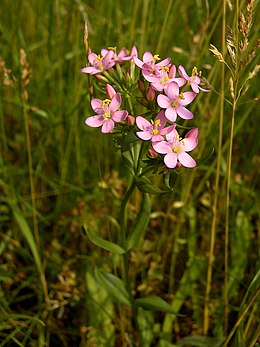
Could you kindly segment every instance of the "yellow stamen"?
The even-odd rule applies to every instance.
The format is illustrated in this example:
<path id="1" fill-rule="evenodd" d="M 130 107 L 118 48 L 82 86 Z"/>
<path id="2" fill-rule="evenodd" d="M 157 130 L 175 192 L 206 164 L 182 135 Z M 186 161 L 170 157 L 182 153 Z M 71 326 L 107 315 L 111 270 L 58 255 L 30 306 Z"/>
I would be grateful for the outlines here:
<path id="1" fill-rule="evenodd" d="M 169 67 L 167 66 L 161 66 L 160 69 L 162 71 L 167 71 L 168 72 L 169 71 Z"/>
<path id="2" fill-rule="evenodd" d="M 201 76 L 202 74 L 202 72 L 200 71 L 198 71 L 197 67 L 194 67 L 192 71 L 192 75 L 194 75 Z"/>
<path id="3" fill-rule="evenodd" d="M 157 129 L 153 129 L 153 135 L 157 135 L 159 132 L 159 130 Z"/>
<path id="4" fill-rule="evenodd" d="M 105 112 L 103 115 L 104 118 L 106 119 L 110 119 L 112 117 L 110 113 L 111 112 Z"/>
<path id="5" fill-rule="evenodd" d="M 177 98 L 181 100 L 184 100 L 185 98 L 183 93 L 178 94 L 180 95 L 176 95 Z"/>
<path id="6" fill-rule="evenodd" d="M 108 50 L 111 50 L 116 51 L 116 47 L 108 47 Z"/>
<path id="7" fill-rule="evenodd" d="M 106 105 L 107 106 L 110 104 L 111 100 L 109 99 L 105 99 L 103 100 L 102 101 L 102 106 L 101 104 L 102 109 L 104 109 Z"/>
<path id="8" fill-rule="evenodd" d="M 159 54 L 156 54 L 153 56 L 154 60 L 158 61 L 162 59 L 159 57 Z"/>
<path id="9" fill-rule="evenodd" d="M 155 125 L 158 126 L 156 127 L 161 126 L 160 118 L 159 120 L 158 118 L 155 122 Z"/>

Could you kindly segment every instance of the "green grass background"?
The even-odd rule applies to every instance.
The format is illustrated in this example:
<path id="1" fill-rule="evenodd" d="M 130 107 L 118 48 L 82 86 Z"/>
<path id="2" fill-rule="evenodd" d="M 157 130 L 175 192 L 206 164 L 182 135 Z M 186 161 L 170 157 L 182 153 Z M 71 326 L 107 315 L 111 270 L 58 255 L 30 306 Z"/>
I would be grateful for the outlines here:
<path id="1" fill-rule="evenodd" d="M 218 0 L 157 0 L 129 1 L 110 0 L 94 1 L 82 0 L 0 0 L 0 54 L 1 58 L 0 123 L 0 346 L 174 346 L 182 338 L 203 333 L 203 313 L 214 196 L 221 102 L 221 64 L 208 49 L 211 43 L 221 51 L 222 29 L 222 1 Z M 116 234 L 120 198 L 127 186 L 128 176 L 109 136 L 101 135 L 98 130 L 87 127 L 83 121 L 91 114 L 90 99 L 94 95 L 92 79 L 79 71 L 87 63 L 83 40 L 85 20 L 88 24 L 90 49 L 98 53 L 102 47 L 116 46 L 117 48 L 137 46 L 140 57 L 149 50 L 163 57 L 171 57 L 176 65 L 183 64 L 189 72 L 196 65 L 214 89 L 210 94 L 199 95 L 192 107 L 195 117 L 193 125 L 199 127 L 199 145 L 193 156 L 197 158 L 207 158 L 214 148 L 213 155 L 193 170 L 185 170 L 175 178 L 173 195 L 163 198 L 153 197 L 151 221 L 144 239 L 131 257 L 130 275 L 136 296 L 158 295 L 169 301 L 181 316 L 172 318 L 159 313 L 143 312 L 143 334 L 137 338 L 135 329 L 131 325 L 127 309 L 113 304 L 109 295 L 95 280 L 92 269 L 97 266 L 120 275 L 120 260 L 93 246 L 81 232 L 82 223 L 105 237 Z M 259 84 L 257 77 L 248 80 L 249 90 L 240 98 L 235 117 L 231 181 L 229 233 L 229 333 L 259 286 L 259 259 L 257 242 L 259 237 L 259 112 L 257 108 Z M 220 166 L 218 213 L 210 306 L 210 324 L 207 336 L 221 339 L 225 336 L 224 325 L 224 257 L 227 167 L 232 109 L 229 84 L 230 72 L 225 70 L 225 97 L 223 127 L 223 143 Z M 253 346 L 259 332 L 259 317 L 255 300 L 237 329 L 232 346 Z M 25 50 L 31 74 L 30 82 L 27 86 L 28 100 L 24 101 L 21 96 L 22 86 L 20 56 L 21 47 Z M 259 35 L 259 1 L 256 1 L 248 52 L 255 46 Z M 256 50 L 255 58 L 245 68 L 240 77 L 240 87 L 256 66 L 259 56 Z M 129 207 L 129 221 L 135 220 L 139 202 L 137 193 Z M 236 4 L 231 11 L 227 5 L 226 22 L 234 31 Z M 10 84 L 5 85 L 3 61 L 9 72 Z M 239 1 L 240 10 L 246 13 L 246 1 Z M 202 345 L 187 342 L 184 346 Z M 215 343 L 203 341 L 209 347 Z M 225 59 L 231 65 L 228 54 Z M 161 185 L 160 177 L 155 181 Z"/>

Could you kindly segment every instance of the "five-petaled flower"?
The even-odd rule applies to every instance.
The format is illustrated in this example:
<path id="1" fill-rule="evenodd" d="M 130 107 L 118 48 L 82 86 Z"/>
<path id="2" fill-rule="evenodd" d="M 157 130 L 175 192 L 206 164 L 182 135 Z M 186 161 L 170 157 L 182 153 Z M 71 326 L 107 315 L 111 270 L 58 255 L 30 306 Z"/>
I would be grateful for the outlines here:
<path id="1" fill-rule="evenodd" d="M 91 100 L 91 106 L 97 114 L 86 119 L 85 123 L 92 127 L 97 127 L 102 126 L 101 131 L 103 133 L 110 133 L 113 129 L 115 125 L 115 122 L 121 122 L 125 120 L 129 113 L 125 110 L 118 110 L 121 105 L 122 100 L 120 93 L 113 94 L 112 100 L 108 99 L 102 100 L 95 98 Z"/>
<path id="2" fill-rule="evenodd" d="M 199 93 L 200 90 L 205 92 L 209 92 L 210 90 L 203 89 L 203 88 L 199 86 L 200 82 L 200 78 L 201 72 L 198 72 L 197 68 L 195 67 L 193 68 L 191 77 L 189 76 L 182 65 L 180 65 L 178 69 L 179 74 L 189 83 L 192 89 L 195 93 Z"/>
<path id="3" fill-rule="evenodd" d="M 166 109 L 165 114 L 166 118 L 172 122 L 175 122 L 178 114 L 182 119 L 190 119 L 195 116 L 189 110 L 184 107 L 189 104 L 193 101 L 196 95 L 194 92 L 186 92 L 180 93 L 178 84 L 175 82 L 171 82 L 168 86 L 166 90 L 166 95 L 160 94 L 158 95 L 157 100 L 158 104 L 161 108 Z"/>
<path id="4" fill-rule="evenodd" d="M 152 144 L 155 151 L 161 154 L 166 154 L 164 157 L 164 162 L 167 167 L 172 169 L 178 166 L 178 162 L 185 167 L 192 168 L 196 166 L 196 162 L 187 152 L 191 151 L 197 146 L 198 142 L 197 136 L 198 134 L 198 128 L 194 128 L 187 133 L 184 139 L 180 137 L 176 129 L 173 129 L 170 133 L 166 135 L 166 141 L 155 142 Z"/>
<path id="5" fill-rule="evenodd" d="M 169 133 L 174 129 L 176 125 L 174 124 L 167 127 L 164 126 L 168 123 L 163 110 L 161 110 L 155 118 L 155 119 L 150 122 L 145 118 L 141 116 L 137 116 L 136 118 L 136 122 L 137 126 L 143 131 L 140 131 L 136 132 L 136 135 L 143 140 L 151 140 L 152 142 L 165 140 L 163 136 Z"/>
<path id="6" fill-rule="evenodd" d="M 91 66 L 88 66 L 82 69 L 81 68 L 81 72 L 93 75 L 100 73 L 111 68 L 115 65 L 114 56 L 114 51 L 112 50 L 102 50 L 100 55 L 98 55 L 94 53 L 93 52 L 88 55 L 88 59 Z"/>

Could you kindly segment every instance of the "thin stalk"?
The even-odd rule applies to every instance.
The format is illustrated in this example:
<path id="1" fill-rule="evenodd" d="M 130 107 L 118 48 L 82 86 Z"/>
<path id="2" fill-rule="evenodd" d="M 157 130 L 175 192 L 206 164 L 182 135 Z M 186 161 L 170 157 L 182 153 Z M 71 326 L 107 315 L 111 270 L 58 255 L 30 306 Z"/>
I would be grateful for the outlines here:
<path id="1" fill-rule="evenodd" d="M 212 210 L 212 221 L 211 228 L 210 247 L 208 263 L 207 279 L 205 296 L 204 319 L 204 326 L 203 331 L 204 335 L 207 335 L 209 327 L 209 308 L 210 296 L 212 280 L 212 274 L 214 258 L 215 240 L 216 236 L 217 218 L 217 210 L 219 191 L 220 167 L 222 152 L 223 126 L 224 111 L 225 93 L 225 66 L 226 65 L 222 64 L 221 75 L 221 99 L 219 125 L 218 151 L 215 184 L 214 204 Z M 225 39 L 226 17 L 226 2 L 227 1 L 223 0 L 222 5 L 222 56 L 225 57 Z"/>
<path id="2" fill-rule="evenodd" d="M 170 0 L 168 4 L 167 10 L 165 14 L 163 23 L 162 27 L 160 31 L 160 35 L 156 49 L 156 52 L 158 52 L 161 50 L 161 46 L 163 39 L 163 35 L 164 37 L 165 33 L 166 24 L 168 24 L 169 15 L 170 15 L 173 3 L 173 0 Z"/>
<path id="3" fill-rule="evenodd" d="M 251 307 L 256 299 L 259 297 L 260 293 L 260 290 L 259 287 L 251 298 L 241 315 L 236 322 L 224 343 L 223 347 L 228 347 L 231 340 L 234 334 L 241 323 L 245 317 Z"/>
<path id="4" fill-rule="evenodd" d="M 224 274 L 224 300 L 225 304 L 224 319 L 224 323 L 225 335 L 227 334 L 228 328 L 228 316 L 229 312 L 228 293 L 228 277 L 229 263 L 228 265 L 229 259 L 229 219 L 230 197 L 231 171 L 233 145 L 234 131 L 235 117 L 237 100 L 238 78 L 238 62 L 239 42 L 238 38 L 239 34 L 238 26 L 239 18 L 239 0 L 236 0 L 236 18 L 235 22 L 236 34 L 235 38 L 236 54 L 236 65 L 234 83 L 234 95 L 232 109 L 231 126 L 230 130 L 228 159 L 227 168 L 227 175 L 226 198 L 226 207 L 225 230 L 225 243 L 224 266 L 225 269 Z"/>

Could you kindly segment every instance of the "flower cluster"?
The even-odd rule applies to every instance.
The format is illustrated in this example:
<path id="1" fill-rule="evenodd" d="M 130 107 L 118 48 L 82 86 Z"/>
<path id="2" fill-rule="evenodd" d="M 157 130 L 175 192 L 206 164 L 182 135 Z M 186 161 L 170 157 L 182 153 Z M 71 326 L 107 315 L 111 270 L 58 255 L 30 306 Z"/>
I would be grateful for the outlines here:
<path id="1" fill-rule="evenodd" d="M 187 108 L 201 91 L 207 91 L 200 86 L 201 80 L 201 74 L 195 66 L 190 76 L 182 65 L 177 68 L 171 61 L 171 57 L 161 60 L 158 54 L 154 55 L 150 52 L 144 52 L 142 59 L 138 58 L 138 53 L 135 45 L 130 52 L 123 48 L 117 55 L 116 48 L 102 49 L 99 55 L 91 52 L 88 56 L 88 65 L 80 71 L 94 76 L 97 81 L 105 84 L 106 99 L 93 98 L 90 102 L 95 114 L 87 118 L 85 123 L 92 127 L 101 127 L 101 133 L 111 133 L 125 135 L 130 132 L 134 132 L 139 139 L 148 142 L 150 147 L 148 151 L 150 158 L 161 158 L 162 164 L 169 169 L 175 169 L 182 165 L 189 168 L 197 166 L 195 160 L 187 153 L 193 150 L 198 144 L 198 128 L 191 129 L 184 137 L 180 136 L 177 130 L 179 126 L 175 121 L 180 118 L 186 120 L 192 119 L 195 115 Z"/>

